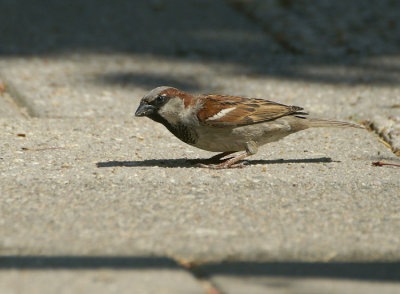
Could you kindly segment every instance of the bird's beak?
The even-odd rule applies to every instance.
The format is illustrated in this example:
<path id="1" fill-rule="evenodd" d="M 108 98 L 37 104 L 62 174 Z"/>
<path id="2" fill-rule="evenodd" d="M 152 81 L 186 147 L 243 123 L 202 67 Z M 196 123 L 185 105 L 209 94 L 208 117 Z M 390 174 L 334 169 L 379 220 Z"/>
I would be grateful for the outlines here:
<path id="1" fill-rule="evenodd" d="M 155 107 L 153 105 L 141 104 L 138 108 L 135 113 L 135 116 L 140 117 L 144 116 L 148 116 L 155 112 Z"/>

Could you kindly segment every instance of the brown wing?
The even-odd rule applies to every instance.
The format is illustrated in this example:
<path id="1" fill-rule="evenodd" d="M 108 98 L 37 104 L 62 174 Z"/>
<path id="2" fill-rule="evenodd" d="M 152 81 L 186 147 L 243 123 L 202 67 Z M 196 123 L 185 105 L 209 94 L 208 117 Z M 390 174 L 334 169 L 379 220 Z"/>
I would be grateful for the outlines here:
<path id="1" fill-rule="evenodd" d="M 198 113 L 198 118 L 201 123 L 212 126 L 217 127 L 240 126 L 259 123 L 276 119 L 288 115 L 307 115 L 307 113 L 302 112 L 298 112 L 304 109 L 297 106 L 290 106 L 263 99 L 238 97 L 236 96 L 209 95 L 204 95 L 199 98 L 202 100 L 203 106 Z"/>

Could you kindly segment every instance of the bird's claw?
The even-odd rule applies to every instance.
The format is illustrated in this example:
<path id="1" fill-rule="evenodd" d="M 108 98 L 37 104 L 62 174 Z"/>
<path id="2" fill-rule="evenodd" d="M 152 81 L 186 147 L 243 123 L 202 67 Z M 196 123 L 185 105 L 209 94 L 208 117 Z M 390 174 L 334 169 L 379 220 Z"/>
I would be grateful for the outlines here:
<path id="1" fill-rule="evenodd" d="M 242 168 L 246 165 L 243 163 L 238 163 L 229 165 L 227 162 L 223 162 L 219 164 L 206 164 L 200 163 L 196 164 L 197 167 L 204 168 L 219 170 L 220 169 L 237 168 Z"/>

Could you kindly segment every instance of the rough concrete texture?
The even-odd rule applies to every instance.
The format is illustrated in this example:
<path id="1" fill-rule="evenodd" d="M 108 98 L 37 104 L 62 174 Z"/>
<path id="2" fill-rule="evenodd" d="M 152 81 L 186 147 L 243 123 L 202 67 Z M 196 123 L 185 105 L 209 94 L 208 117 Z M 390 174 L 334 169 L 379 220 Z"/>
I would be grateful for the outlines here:
<path id="1" fill-rule="evenodd" d="M 399 240 L 400 221 L 398 217 L 399 193 L 398 169 L 373 167 L 370 162 L 383 159 L 395 160 L 395 156 L 368 131 L 355 129 L 346 129 L 338 132 L 333 129 L 309 130 L 263 148 L 259 154 L 249 159 L 249 166 L 243 169 L 215 171 L 191 167 L 185 158 L 205 157 L 211 155 L 184 145 L 173 137 L 161 126 L 144 119 L 128 120 L 98 119 L 58 119 L 2 120 L 1 149 L 1 186 L 2 204 L 1 251 L 8 254 L 118 254 L 171 256 L 179 260 L 199 262 L 229 259 L 261 260 L 390 260 L 400 257 Z"/>
<path id="2" fill-rule="evenodd" d="M 191 291 L 211 282 L 209 290 L 230 293 L 258 291 L 315 292 L 320 288 L 350 294 L 355 287 L 377 289 L 383 293 L 399 288 L 400 230 L 400 184 L 398 166 L 372 166 L 375 160 L 400 164 L 399 158 L 371 131 L 355 129 L 319 129 L 307 130 L 261 148 L 258 155 L 248 158 L 246 168 L 217 171 L 193 167 L 186 159 L 208 157 L 214 154 L 189 147 L 172 136 L 164 127 L 144 118 L 132 118 L 140 99 L 148 90 L 161 85 L 170 85 L 195 93 L 219 93 L 259 97 L 304 107 L 312 116 L 359 122 L 399 116 L 400 78 L 398 49 L 394 44 L 396 36 L 384 33 L 384 26 L 376 28 L 383 34 L 374 39 L 365 29 L 356 42 L 359 52 L 349 50 L 346 41 L 326 52 L 320 48 L 313 55 L 310 43 L 319 45 L 319 33 L 302 42 L 296 37 L 293 47 L 305 50 L 290 50 L 291 25 L 281 39 L 277 38 L 282 22 L 268 30 L 252 11 L 255 2 L 247 2 L 240 11 L 228 1 L 121 1 L 116 5 L 106 1 L 1 1 L 0 77 L 6 86 L 0 97 L 0 256 L 24 260 L 27 255 L 39 258 L 64 255 L 67 261 L 52 272 L 50 267 L 25 268 L 12 266 L 1 266 L 0 281 L 7 281 L 8 292 L 27 292 L 30 283 L 41 280 L 42 293 L 56 289 L 97 289 L 97 275 L 111 277 L 110 288 L 123 293 L 129 286 L 127 279 L 132 275 L 143 281 L 143 293 Z M 148 270 L 132 267 L 70 269 L 68 263 L 74 256 L 101 258 L 167 257 L 182 263 L 195 273 L 194 277 L 182 269 L 157 268 Z M 322 16 L 317 4 L 313 13 L 309 5 L 294 10 L 318 23 L 326 21 L 320 28 L 328 31 L 330 18 Z M 376 6 L 389 11 L 385 22 L 392 23 L 392 1 L 373 2 L 369 7 L 373 19 Z M 290 271 L 307 272 L 309 261 L 321 266 L 300 279 Z M 345 16 L 342 30 L 351 37 L 355 34 Z M 226 275 L 226 268 L 238 261 L 246 262 L 241 267 Z M 217 272 L 206 265 L 222 262 L 223 271 Z M 171 288 L 167 282 L 182 279 L 181 288 Z M 353 15 L 355 24 L 362 22 L 365 12 Z M 275 270 L 286 263 L 287 267 L 278 278 Z M 360 279 L 357 273 L 365 266 L 369 273 Z M 306 22 L 299 22 L 299 31 L 307 33 Z M 288 16 L 294 12 L 291 1 L 287 2 Z M 365 45 L 370 41 L 379 44 L 374 50 Z M 156 280 L 160 269 L 166 278 Z M 395 18 L 393 31 L 397 30 L 399 18 Z M 331 274 L 320 276 L 327 266 Z M 283 282 L 282 288 L 269 288 Z M 366 263 L 358 267 L 352 265 L 357 262 Z M 337 6 L 341 12 L 348 6 Z"/>

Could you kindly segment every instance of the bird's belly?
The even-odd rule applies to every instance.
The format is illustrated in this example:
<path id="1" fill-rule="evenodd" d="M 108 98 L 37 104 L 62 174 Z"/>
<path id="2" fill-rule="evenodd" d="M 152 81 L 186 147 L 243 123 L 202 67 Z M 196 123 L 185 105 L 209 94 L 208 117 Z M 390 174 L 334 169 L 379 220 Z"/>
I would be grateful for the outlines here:
<path id="1" fill-rule="evenodd" d="M 204 150 L 215 152 L 238 151 L 246 150 L 246 143 L 252 141 L 256 143 L 258 147 L 271 142 L 277 141 L 294 132 L 287 124 L 268 122 L 260 124 L 231 128 L 219 128 L 201 127 L 197 129 L 198 139 L 195 143 L 191 145 Z"/>
<path id="2" fill-rule="evenodd" d="M 216 129 L 210 129 L 206 131 L 205 130 L 197 131 L 198 136 L 198 140 L 192 145 L 198 148 L 209 151 L 215 152 L 238 151 L 245 150 L 245 145 L 246 141 L 242 137 L 237 135 L 230 130 Z"/>

